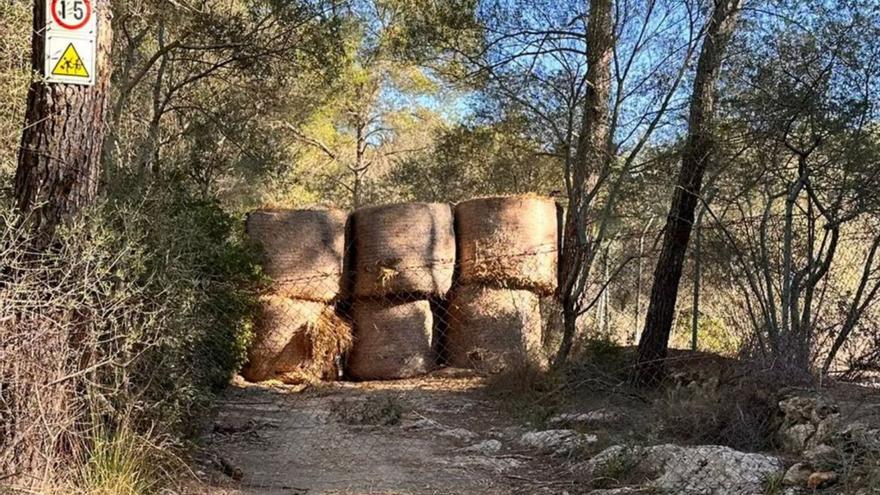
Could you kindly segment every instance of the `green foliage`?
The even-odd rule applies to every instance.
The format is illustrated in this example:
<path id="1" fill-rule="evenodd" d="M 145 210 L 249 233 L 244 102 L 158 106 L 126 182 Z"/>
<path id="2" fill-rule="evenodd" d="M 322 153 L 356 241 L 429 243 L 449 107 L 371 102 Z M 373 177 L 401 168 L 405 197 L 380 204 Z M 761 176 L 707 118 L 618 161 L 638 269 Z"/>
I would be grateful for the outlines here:
<path id="1" fill-rule="evenodd" d="M 162 468 L 167 462 L 168 453 L 161 452 L 148 437 L 133 431 L 130 424 L 123 424 L 111 431 L 105 426 L 99 423 L 94 426 L 85 459 L 81 461 L 81 470 L 74 479 L 73 492 L 85 495 L 143 495 L 157 492 L 157 481 L 163 479 Z"/>
<path id="2" fill-rule="evenodd" d="M 625 351 L 627 350 L 608 338 L 594 338 L 592 339 L 587 339 L 583 342 L 579 353 L 580 355 L 576 362 L 582 363 L 611 375 L 625 376 L 632 364 L 632 356 Z"/>
<path id="3" fill-rule="evenodd" d="M 742 347 L 741 339 L 736 335 L 732 329 L 725 325 L 725 322 L 721 319 L 701 314 L 698 319 L 697 332 L 697 342 L 698 350 L 729 356 L 734 356 Z M 676 320 L 671 339 L 671 346 L 684 349 L 691 347 L 692 331 L 692 312 L 683 312 Z"/>
<path id="4" fill-rule="evenodd" d="M 61 230 L 51 248 L 34 254 L 15 214 L 5 210 L 0 223 L 0 245 L 4 246 L 0 290 L 0 383 L 9 384 L 0 389 L 0 431 L 9 432 L 0 442 L 0 472 L 13 466 L 25 473 L 47 472 L 63 481 L 73 471 L 83 468 L 93 484 L 115 486 L 107 493 L 140 493 L 149 476 L 131 465 L 141 464 L 140 452 L 128 451 L 129 435 L 166 438 L 165 446 L 176 444 L 199 429 L 199 421 L 217 390 L 226 384 L 244 361 L 260 275 L 236 220 L 221 210 L 216 201 L 203 199 L 171 183 L 138 194 L 106 199 Z"/>
<path id="5" fill-rule="evenodd" d="M 255 307 L 255 284 L 260 279 L 253 255 L 254 251 L 244 238 L 240 222 L 223 211 L 215 200 L 198 197 L 173 184 L 154 185 L 154 191 L 143 200 L 121 199 L 109 203 L 109 222 L 118 232 L 123 243 L 139 242 L 140 253 L 126 270 L 140 275 L 132 282 L 143 285 L 158 306 L 155 310 L 161 319 L 161 327 L 144 330 L 158 337 L 153 348 L 138 360 L 135 381 L 144 378 L 144 399 L 159 406 L 152 411 L 163 424 L 186 430 L 199 426 L 190 422 L 217 390 L 224 386 L 244 361 Z"/>
<path id="6" fill-rule="evenodd" d="M 562 168 L 558 160 L 541 152 L 541 144 L 523 135 L 527 123 L 522 116 L 514 116 L 497 123 L 468 126 L 464 125 L 441 129 L 437 134 L 434 146 L 425 152 L 400 161 L 392 170 L 389 179 L 400 191 L 403 198 L 426 201 L 456 201 L 478 196 L 535 192 L 547 194 L 562 187 Z"/>
<path id="7" fill-rule="evenodd" d="M 641 466 L 643 458 L 643 454 L 633 447 L 624 445 L 598 465 L 596 470 L 592 474 L 590 484 L 592 488 L 605 489 L 637 484 L 652 477 L 652 473 L 647 472 L 645 468 Z"/>
<path id="8" fill-rule="evenodd" d="M 764 488 L 763 495 L 780 495 L 785 493 L 784 473 L 775 473 L 777 474 L 772 474 L 765 480 L 764 484 Z"/>
<path id="9" fill-rule="evenodd" d="M 12 1 L 0 3 L 0 19 L 3 19 L 4 30 L 0 40 L 0 181 L 5 187 L 9 184 L 15 169 L 27 96 L 28 85 L 31 78 L 30 41 L 32 9 L 32 2 Z"/>

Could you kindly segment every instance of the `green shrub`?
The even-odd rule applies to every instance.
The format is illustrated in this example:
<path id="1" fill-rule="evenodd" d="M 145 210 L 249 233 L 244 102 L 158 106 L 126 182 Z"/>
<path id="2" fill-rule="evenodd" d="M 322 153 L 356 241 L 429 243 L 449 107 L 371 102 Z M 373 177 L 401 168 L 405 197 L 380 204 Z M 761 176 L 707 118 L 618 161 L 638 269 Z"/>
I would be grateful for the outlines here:
<path id="1" fill-rule="evenodd" d="M 198 429 L 198 423 L 215 392 L 227 382 L 244 361 L 260 274 L 237 222 L 212 201 L 203 200 L 174 185 L 144 193 L 141 200 L 108 198 L 59 231 L 56 242 L 46 250 L 34 252 L 25 232 L 18 230 L 18 218 L 9 207 L 0 209 L 0 351 L 0 472 L 21 475 L 3 479 L 3 483 L 31 486 L 54 482 L 40 478 L 46 473 L 62 485 L 91 463 L 101 466 L 120 452 L 105 449 L 118 434 L 162 436 L 165 445 L 177 444 Z M 109 432 L 102 436 L 95 437 L 95 431 Z M 131 481 L 141 487 L 142 480 Z"/>
<path id="2" fill-rule="evenodd" d="M 210 399 L 215 391 L 224 386 L 243 363 L 256 303 L 255 290 L 259 275 L 258 268 L 238 222 L 222 210 L 216 202 L 193 197 L 181 189 L 171 188 L 140 204 L 133 215 L 126 214 L 135 207 L 122 203 L 114 207 L 114 219 L 127 237 L 143 239 L 143 276 L 140 281 L 163 307 L 164 324 L 157 329 L 160 336 L 157 346 L 140 361 L 138 375 L 150 384 L 145 390 L 149 402 L 159 406 L 158 414 L 164 423 L 184 428 L 198 426 L 191 420 Z M 155 216 L 144 212 L 159 212 Z"/>

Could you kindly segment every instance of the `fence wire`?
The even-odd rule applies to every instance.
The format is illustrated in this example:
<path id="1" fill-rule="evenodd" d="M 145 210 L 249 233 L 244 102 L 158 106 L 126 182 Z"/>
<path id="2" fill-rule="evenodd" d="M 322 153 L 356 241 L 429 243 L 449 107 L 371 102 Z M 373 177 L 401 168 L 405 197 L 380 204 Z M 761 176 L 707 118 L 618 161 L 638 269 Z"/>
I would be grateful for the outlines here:
<path id="1" fill-rule="evenodd" d="M 365 381 L 401 380 L 398 394 L 379 404 L 379 419 L 364 408 L 374 397 L 339 397 L 340 408 L 318 414 L 299 407 L 277 411 L 278 417 L 294 415 L 317 438 L 327 434 L 327 422 L 379 427 L 401 399 L 415 410 L 424 410 L 423 394 L 435 394 L 430 381 L 438 370 L 464 368 L 492 374 L 524 368 L 545 369 L 557 351 L 562 331 L 562 317 L 556 294 L 558 243 L 512 252 L 508 243 L 476 245 L 477 254 L 463 260 L 461 238 L 450 248 L 417 232 L 408 237 L 397 230 L 387 240 L 400 245 L 360 245 L 349 233 L 335 269 L 289 277 L 268 289 L 245 377 L 256 381 L 270 379 L 288 383 L 306 383 L 322 380 Z M 545 418 L 544 430 L 531 432 L 514 441 L 516 448 L 456 458 L 462 465 L 437 467 L 435 472 L 456 478 L 440 481 L 424 473 L 425 493 L 594 493 L 759 494 L 779 491 L 786 464 L 779 456 L 749 451 L 775 448 L 778 418 L 768 410 L 777 406 L 758 399 L 748 389 L 720 396 L 718 384 L 688 371 L 687 355 L 672 353 L 669 362 L 673 384 L 668 398 L 656 399 L 645 412 L 660 417 L 650 424 L 686 439 L 685 445 L 657 443 L 664 435 L 649 431 L 640 443 L 604 445 L 577 418 Z M 718 256 L 717 248 L 731 238 L 708 226 L 702 232 L 704 247 L 701 287 L 694 287 L 694 257 L 688 262 L 671 346 L 705 350 L 731 356 L 740 354 L 754 330 L 746 302 L 755 295 L 731 278 L 744 261 L 741 251 L 730 249 Z M 578 322 L 579 336 L 632 346 L 638 339 L 645 316 L 661 230 L 655 227 L 620 233 L 600 244 L 592 283 L 583 298 L 593 303 Z M 342 453 L 355 451 L 381 459 L 403 446 L 333 431 L 333 448 Z M 484 442 L 425 416 L 414 419 L 403 416 L 405 427 L 454 438 L 466 453 Z M 338 493 L 359 493 L 363 486 L 393 486 L 397 481 L 360 473 L 353 466 L 350 480 L 337 478 L 334 485 L 351 487 Z M 273 489 L 283 469 L 269 462 L 265 470 L 254 475 L 253 489 Z M 508 476 L 528 472 L 535 478 L 521 487 L 498 486 L 485 477 L 487 472 Z M 305 441 L 307 445 L 290 445 L 288 462 L 309 470 L 301 459 L 323 448 Z M 522 441 L 532 432 L 536 438 L 573 435 L 577 442 L 560 441 L 560 448 Z M 862 261 L 866 252 L 851 242 L 838 259 L 840 265 Z M 470 406 L 446 397 L 458 416 Z M 608 386 L 609 379 L 591 377 L 590 386 Z M 841 268 L 837 280 L 858 273 L 850 267 Z M 748 219 L 726 229 L 751 225 L 760 219 Z M 558 216 L 545 219 L 557 230 Z M 702 293 L 698 305 L 688 294 Z M 379 489 L 375 493 L 409 493 Z M 549 474 L 560 478 L 554 482 L 546 481 Z"/>

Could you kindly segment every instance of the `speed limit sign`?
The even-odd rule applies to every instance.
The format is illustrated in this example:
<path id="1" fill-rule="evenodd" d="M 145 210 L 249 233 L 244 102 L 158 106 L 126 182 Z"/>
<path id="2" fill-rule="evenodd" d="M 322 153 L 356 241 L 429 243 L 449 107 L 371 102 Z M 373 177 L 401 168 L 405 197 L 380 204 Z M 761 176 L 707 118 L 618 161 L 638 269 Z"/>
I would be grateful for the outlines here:
<path id="1" fill-rule="evenodd" d="M 52 83 L 93 85 L 96 77 L 96 50 L 97 26 L 96 17 L 91 0 L 47 0 L 45 54 L 44 74 L 47 82 Z"/>
<path id="2" fill-rule="evenodd" d="M 91 18 L 91 2 L 88 0 L 52 0 L 51 5 L 51 10 L 53 21 L 63 28 L 71 30 L 76 30 L 85 26 Z"/>

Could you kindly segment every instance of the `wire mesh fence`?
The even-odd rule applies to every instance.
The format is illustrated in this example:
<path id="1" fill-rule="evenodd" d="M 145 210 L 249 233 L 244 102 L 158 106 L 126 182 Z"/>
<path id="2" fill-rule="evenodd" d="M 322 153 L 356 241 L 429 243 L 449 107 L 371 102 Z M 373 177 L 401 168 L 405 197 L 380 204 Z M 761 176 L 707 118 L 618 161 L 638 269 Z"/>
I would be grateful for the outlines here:
<path id="1" fill-rule="evenodd" d="M 249 219 L 248 232 L 263 244 L 266 273 L 273 279 L 266 293 L 244 377 L 253 381 L 272 379 L 287 383 L 307 383 L 319 380 L 382 381 L 380 388 L 342 390 L 329 411 L 307 401 L 278 409 L 276 420 L 284 423 L 295 417 L 304 434 L 289 433 L 286 458 L 304 471 L 316 468 L 305 460 L 313 443 L 330 438 L 339 456 L 356 451 L 388 463 L 388 450 L 413 448 L 414 436 L 452 438 L 458 449 L 431 471 L 449 484 L 426 475 L 424 493 L 596 493 L 760 494 L 782 489 L 787 466 L 781 455 L 755 452 L 782 451 L 797 455 L 820 444 L 818 432 L 833 429 L 820 413 L 805 413 L 812 425 L 791 424 L 766 387 L 781 378 L 757 366 L 746 380 L 740 380 L 749 362 L 742 360 L 717 376 L 705 372 L 705 356 L 672 352 L 668 360 L 670 383 L 664 394 L 636 397 L 644 405 L 633 410 L 652 418 L 636 428 L 631 422 L 608 427 L 579 417 L 591 414 L 545 418 L 526 432 L 513 426 L 474 433 L 460 413 L 478 415 L 480 406 L 445 393 L 430 379 L 433 370 L 465 368 L 491 374 L 523 368 L 545 369 L 556 352 L 563 325 L 556 293 L 559 249 L 559 213 L 552 201 L 533 197 L 467 201 L 462 205 L 389 205 L 361 210 L 347 217 L 334 210 L 260 212 L 275 219 L 259 224 Z M 592 302 L 578 322 L 580 334 L 632 346 L 637 341 L 648 303 L 650 273 L 657 258 L 654 240 L 663 232 L 645 227 L 601 244 L 585 299 Z M 712 287 L 697 298 L 682 296 L 672 338 L 672 347 L 703 349 L 729 356 L 739 356 L 756 330 L 747 305 L 753 287 L 737 285 L 739 254 L 714 257 L 712 267 L 699 272 L 690 261 L 681 294 L 700 294 L 699 280 Z M 631 346 L 625 358 L 608 363 L 593 355 L 595 370 L 581 377 L 586 386 L 610 395 L 637 396 L 624 386 L 633 355 Z M 407 428 L 394 438 L 402 445 L 389 445 L 387 437 L 365 438 L 328 424 L 383 425 L 389 414 Z M 348 483 L 355 494 L 363 486 L 389 487 L 402 480 L 385 480 L 353 468 L 349 478 L 336 473 L 336 485 Z M 864 263 L 865 250 L 851 242 L 834 281 L 827 282 L 827 293 L 858 271 L 844 265 Z M 270 461 L 253 478 L 253 487 L 272 488 L 285 469 Z M 591 433 L 604 428 L 643 429 L 639 437 L 601 438 Z M 810 443 L 789 448 L 790 437 L 779 433 L 811 429 Z M 530 482 L 517 487 L 491 480 L 528 473 Z M 720 233 L 706 228 L 704 242 L 719 242 Z M 484 450 L 489 440 L 499 441 L 496 450 Z M 817 478 L 815 488 L 834 484 Z M 436 401 L 449 402 L 450 410 L 438 406 Z M 427 376 L 424 382 L 405 380 Z"/>
<path id="2" fill-rule="evenodd" d="M 547 360 L 546 342 L 557 319 L 549 309 L 556 283 L 558 240 L 556 207 L 552 201 L 535 198 L 517 199 L 489 207 L 481 219 L 471 219 L 471 211 L 455 220 L 449 204 L 402 204 L 359 210 L 347 221 L 335 210 L 257 212 L 248 218 L 248 232 L 263 245 L 265 271 L 273 279 L 265 296 L 245 377 L 256 381 L 273 377 L 286 381 L 342 377 L 357 379 L 393 379 L 417 376 L 448 364 L 493 372 L 523 361 L 545 367 Z M 523 208 L 527 214 L 511 221 L 503 221 L 510 208 Z M 538 215 L 528 211 L 536 206 L 544 209 Z"/>

